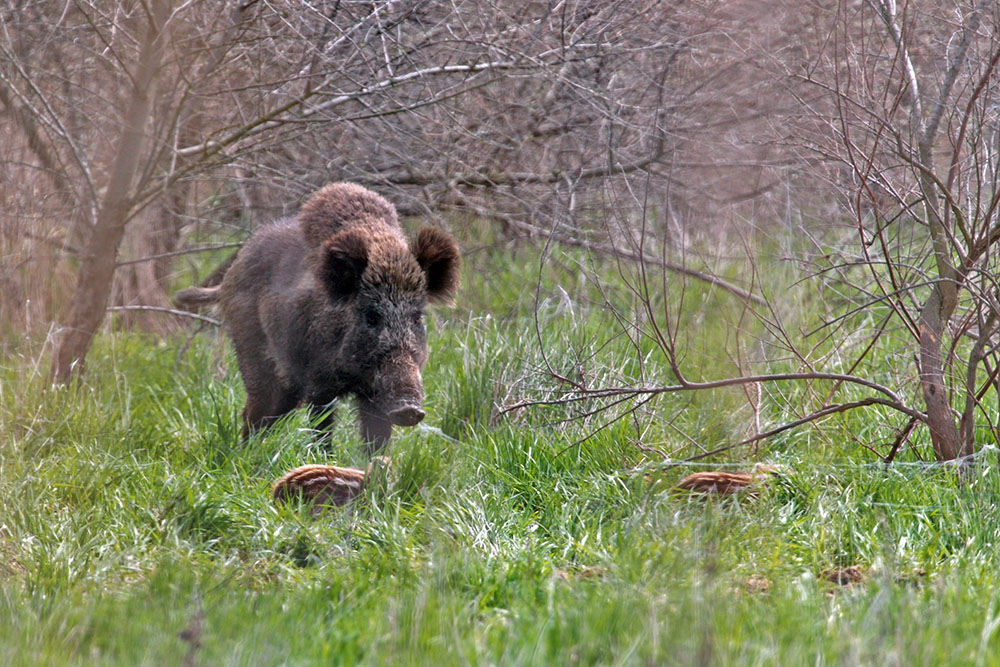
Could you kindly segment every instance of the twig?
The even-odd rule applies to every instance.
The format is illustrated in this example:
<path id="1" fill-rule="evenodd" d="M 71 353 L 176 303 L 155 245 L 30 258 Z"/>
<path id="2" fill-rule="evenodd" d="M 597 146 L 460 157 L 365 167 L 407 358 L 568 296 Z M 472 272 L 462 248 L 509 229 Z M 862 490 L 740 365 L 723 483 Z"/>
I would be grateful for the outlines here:
<path id="1" fill-rule="evenodd" d="M 705 382 L 688 382 L 677 385 L 666 385 L 651 387 L 615 387 L 596 389 L 571 391 L 570 395 L 556 399 L 528 400 L 503 408 L 499 414 L 503 414 L 523 408 L 544 405 L 563 405 L 580 401 L 629 395 L 650 395 L 721 388 L 760 382 L 795 381 L 802 380 L 829 380 L 864 386 L 884 394 L 889 400 L 872 398 L 907 415 L 923 420 L 924 414 L 908 406 L 890 389 L 873 381 L 851 375 L 817 372 L 805 372 L 737 377 Z"/>
<path id="2" fill-rule="evenodd" d="M 301 118 L 308 118 L 335 106 L 370 95 L 374 93 L 411 80 L 439 74 L 472 73 L 503 69 L 512 69 L 518 67 L 516 63 L 509 61 L 495 61 L 468 65 L 446 65 L 430 67 L 387 78 L 360 90 L 338 96 L 309 108 L 305 108 L 301 113 Z M 269 113 L 231 132 L 229 136 L 219 140 L 211 140 L 195 145 L 178 149 L 174 152 L 181 157 L 207 152 L 217 152 L 243 138 L 280 126 L 284 120 L 279 116 L 298 107 L 304 107 L 309 100 L 317 95 L 317 91 L 310 91 L 310 95 L 297 98 L 274 109 Z"/>
<path id="3" fill-rule="evenodd" d="M 109 311 L 148 311 L 161 312 L 183 317 L 193 318 L 215 326 L 222 326 L 222 322 L 214 318 L 186 311 L 163 307 L 138 305 L 130 306 L 110 306 L 105 309 Z"/>
<path id="4" fill-rule="evenodd" d="M 243 242 L 234 242 L 208 246 L 203 246 L 152 255 L 136 259 L 117 262 L 116 267 L 130 265 L 170 257 L 231 248 L 237 248 L 242 247 Z"/>
<path id="5" fill-rule="evenodd" d="M 912 417 L 907 423 L 898 433 L 896 439 L 895 439 L 888 455 L 884 458 L 884 462 L 887 468 L 892 463 L 903 442 L 905 442 L 911 432 L 917 423 L 916 418 Z"/>
<path id="6" fill-rule="evenodd" d="M 687 458 L 669 465 L 667 469 L 709 457 L 718 454 L 771 437 L 782 432 L 813 421 L 829 415 L 847 411 L 853 409 L 870 405 L 887 405 L 895 408 L 882 399 L 874 398 L 869 398 L 858 401 L 825 407 L 802 418 L 785 424 L 737 443 L 722 446 Z M 918 416 L 911 416 L 911 424 L 915 424 L 918 419 Z"/>

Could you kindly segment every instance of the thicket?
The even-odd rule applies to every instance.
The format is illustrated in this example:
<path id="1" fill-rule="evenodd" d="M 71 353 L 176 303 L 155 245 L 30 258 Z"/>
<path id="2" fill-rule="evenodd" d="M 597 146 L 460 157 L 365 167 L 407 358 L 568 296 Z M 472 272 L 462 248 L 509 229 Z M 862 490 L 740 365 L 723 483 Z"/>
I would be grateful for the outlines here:
<path id="1" fill-rule="evenodd" d="M 546 363 L 550 384 L 490 410 L 560 402 L 613 422 L 666 393 L 741 386 L 754 418 L 736 448 L 855 409 L 883 423 L 879 455 L 891 461 L 902 447 L 929 438 L 937 460 L 965 460 L 995 440 L 1000 359 L 993 341 L 998 328 L 995 253 L 998 231 L 997 68 L 1000 52 L 996 3 L 863 2 L 816 6 L 744 3 L 572 2 L 553 3 L 415 2 L 76 3 L 68 6 L 10 0 L 0 10 L 0 102 L 3 114 L 1 311 L 7 352 L 24 331 L 51 344 L 45 360 L 54 383 L 65 383 L 78 375 L 101 327 L 168 333 L 191 324 L 170 307 L 170 292 L 208 275 L 257 223 L 294 211 L 304 196 L 327 181 L 358 181 L 390 197 L 403 212 L 455 228 L 486 221 L 504 241 L 541 249 L 543 262 L 562 261 L 567 248 L 579 248 L 625 279 L 632 302 L 606 294 L 605 308 L 617 315 L 608 338 L 626 337 L 631 343 L 638 372 L 597 385 L 585 354 L 569 369 Z M 704 282 L 738 305 L 724 336 L 733 372 L 714 377 L 688 344 L 702 333 L 683 329 L 687 289 Z M 786 294 L 767 291 L 775 255 L 798 270 L 819 321 L 795 331 L 786 315 Z M 609 277 L 583 261 L 578 283 L 600 290 Z"/>
<path id="2" fill-rule="evenodd" d="M 997 650 L 997 505 L 998 303 L 997 288 L 1000 9 L 991 2 L 756 3 L 570 2 L 39 2 L 7 0 L 0 7 L 0 569 L 0 659 L 4 664 L 91 663 L 686 663 L 989 664 Z M 240 379 L 222 331 L 171 306 L 172 292 L 213 276 L 253 227 L 293 210 L 315 187 L 336 179 L 358 181 L 393 200 L 405 222 L 446 226 L 461 240 L 465 270 L 457 308 L 431 310 L 425 422 L 393 438 L 390 482 L 337 512 L 271 501 L 270 482 L 293 466 L 323 462 L 364 467 L 364 455 L 347 406 L 325 444 L 302 411 L 244 444 L 239 441 Z M 704 501 L 673 491 L 682 475 L 708 467 L 743 471 L 759 460 L 779 470 L 754 498 Z"/>

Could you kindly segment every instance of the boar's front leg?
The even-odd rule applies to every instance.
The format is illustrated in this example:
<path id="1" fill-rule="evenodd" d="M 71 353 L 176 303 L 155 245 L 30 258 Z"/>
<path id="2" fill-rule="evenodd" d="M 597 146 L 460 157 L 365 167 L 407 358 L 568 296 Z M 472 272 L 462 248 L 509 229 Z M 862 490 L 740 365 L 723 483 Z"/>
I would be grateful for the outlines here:
<path id="1" fill-rule="evenodd" d="M 367 446 L 367 452 L 369 456 L 375 454 L 387 443 L 391 436 L 392 424 L 388 416 L 376 407 L 375 403 L 362 397 L 358 397 L 358 406 L 361 434 Z"/>

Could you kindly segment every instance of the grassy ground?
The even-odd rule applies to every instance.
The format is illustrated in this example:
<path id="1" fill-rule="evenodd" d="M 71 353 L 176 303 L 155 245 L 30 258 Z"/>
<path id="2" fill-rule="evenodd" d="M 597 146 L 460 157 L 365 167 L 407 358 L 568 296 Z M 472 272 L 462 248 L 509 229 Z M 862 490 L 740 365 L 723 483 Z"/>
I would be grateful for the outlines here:
<path id="1" fill-rule="evenodd" d="M 536 305 L 536 256 L 493 249 L 469 253 L 460 308 L 432 316 L 425 425 L 398 433 L 389 449 L 395 465 L 388 488 L 370 491 L 352 507 L 314 515 L 307 506 L 276 506 L 269 497 L 270 483 L 287 469 L 309 462 L 364 463 L 350 407 L 344 406 L 329 446 L 318 444 L 300 413 L 244 445 L 238 439 L 242 390 L 227 343 L 212 333 L 165 341 L 134 335 L 99 338 L 81 385 L 56 390 L 45 386 L 40 342 L 8 340 L 0 374 L 0 661 L 4 664 L 465 664 L 998 664 L 1000 613 L 1000 485 L 995 464 L 980 466 L 963 482 L 947 469 L 918 465 L 909 451 L 888 471 L 858 441 L 885 437 L 891 416 L 874 410 L 829 420 L 823 433 L 808 429 L 782 435 L 753 455 L 743 449 L 715 462 L 747 470 L 755 458 L 783 465 L 785 471 L 753 499 L 700 501 L 669 490 L 692 467 L 663 469 L 658 456 L 635 446 L 639 428 L 645 445 L 693 454 L 681 430 L 709 448 L 745 436 L 748 414 L 740 390 L 666 399 L 604 429 L 601 416 L 566 424 L 560 408 L 527 410 L 500 417 L 493 406 L 543 385 L 541 348 L 557 370 L 583 372 L 594 384 L 630 378 L 670 380 L 654 348 L 616 338 L 604 346 L 615 323 L 571 256 L 547 263 Z M 706 378 L 730 372 L 728 297 L 694 288 L 685 297 L 689 365 Z M 830 569 L 860 566 L 864 581 L 843 587 L 823 578 Z M 627 307 L 629 290 L 610 278 L 605 288 Z"/>

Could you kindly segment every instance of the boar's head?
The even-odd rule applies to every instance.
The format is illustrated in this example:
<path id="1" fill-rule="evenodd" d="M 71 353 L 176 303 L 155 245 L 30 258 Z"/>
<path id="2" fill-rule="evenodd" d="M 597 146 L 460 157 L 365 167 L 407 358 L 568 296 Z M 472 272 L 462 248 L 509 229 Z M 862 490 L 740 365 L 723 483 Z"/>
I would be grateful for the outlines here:
<path id="1" fill-rule="evenodd" d="M 423 228 L 408 246 L 394 230 L 363 227 L 343 231 L 331 236 L 322 245 L 323 257 L 319 267 L 319 277 L 338 313 L 343 317 L 346 330 L 340 350 L 341 370 L 349 373 L 356 383 L 356 393 L 397 426 L 414 426 L 425 416 L 421 406 L 423 395 L 421 372 L 427 358 L 424 313 L 427 302 L 452 302 L 457 289 L 460 259 L 457 244 L 447 232 L 433 228 Z"/>

